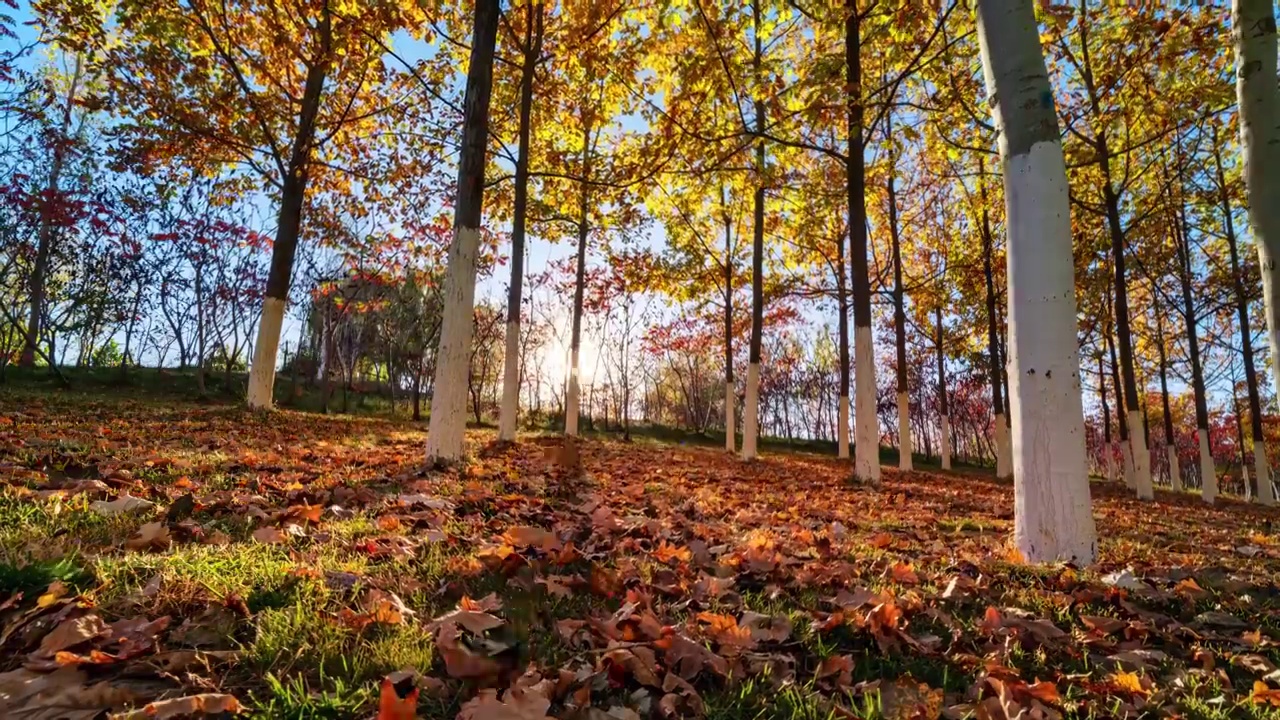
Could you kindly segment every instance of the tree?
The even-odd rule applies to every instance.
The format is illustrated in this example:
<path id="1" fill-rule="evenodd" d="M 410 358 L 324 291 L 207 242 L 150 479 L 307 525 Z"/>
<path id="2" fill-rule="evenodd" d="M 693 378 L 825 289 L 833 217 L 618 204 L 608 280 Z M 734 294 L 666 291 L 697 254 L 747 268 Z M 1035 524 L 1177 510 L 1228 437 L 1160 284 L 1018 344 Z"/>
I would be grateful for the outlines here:
<path id="1" fill-rule="evenodd" d="M 1280 389 L 1280 274 L 1276 268 L 1276 258 L 1280 256 L 1280 90 L 1276 86 L 1277 57 L 1276 24 L 1273 3 L 1268 0 L 1233 0 L 1233 32 L 1235 44 L 1238 104 L 1250 223 L 1254 233 L 1260 262 L 1273 377 L 1276 387 Z M 1259 458 L 1260 439 L 1255 437 L 1255 458 L 1259 472 L 1268 471 L 1258 479 L 1263 503 L 1274 504 L 1275 498 L 1265 457 Z M 1255 425 L 1261 413 L 1254 411 Z"/>
<path id="2" fill-rule="evenodd" d="M 429 462 L 449 462 L 459 460 L 464 452 L 465 413 L 471 352 L 475 288 L 481 229 L 493 64 L 500 8 L 499 0 L 476 0 L 471 53 L 467 76 L 454 222 L 454 238 L 449 250 L 443 298 L 443 317 L 438 348 L 426 454 Z"/>
<path id="3" fill-rule="evenodd" d="M 1031 562 L 1063 560 L 1091 563 L 1097 553 L 1089 493 L 1078 355 L 1069 202 L 1065 163 L 1053 101 L 1031 0 L 1012 1 L 980 0 L 976 9 L 988 94 L 999 135 L 1006 204 L 1008 242 L 1010 385 L 1015 486 L 1015 541 L 1020 552 Z"/>

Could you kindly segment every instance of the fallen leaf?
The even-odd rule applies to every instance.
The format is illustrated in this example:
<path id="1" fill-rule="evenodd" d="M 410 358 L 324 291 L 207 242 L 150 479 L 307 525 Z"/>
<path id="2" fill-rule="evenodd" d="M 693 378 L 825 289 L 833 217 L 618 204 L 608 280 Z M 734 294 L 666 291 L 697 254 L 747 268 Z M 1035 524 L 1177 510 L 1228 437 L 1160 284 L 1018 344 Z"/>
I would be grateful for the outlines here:
<path id="1" fill-rule="evenodd" d="M 115 500 L 109 502 L 105 501 L 95 501 L 90 504 L 91 509 L 101 515 L 108 516 L 114 516 L 134 511 L 141 510 L 153 507 L 155 503 L 142 498 L 131 496 L 126 492 Z"/>
<path id="2" fill-rule="evenodd" d="M 176 698 L 155 701 L 140 709 L 110 716 L 112 720 L 162 720 L 187 717 L 195 715 L 214 715 L 224 713 L 239 713 L 242 708 L 236 697 L 228 694 L 214 693 L 206 693 Z"/>
<path id="3" fill-rule="evenodd" d="M 255 541 L 266 544 L 278 544 L 287 542 L 290 537 L 276 527 L 272 526 L 266 526 L 252 532 L 252 537 Z"/>
<path id="4" fill-rule="evenodd" d="M 169 529 L 163 522 L 150 522 L 142 525 L 136 533 L 123 544 L 126 548 L 132 550 L 148 550 L 155 549 L 159 550 L 168 548 L 171 542 L 171 537 Z"/>

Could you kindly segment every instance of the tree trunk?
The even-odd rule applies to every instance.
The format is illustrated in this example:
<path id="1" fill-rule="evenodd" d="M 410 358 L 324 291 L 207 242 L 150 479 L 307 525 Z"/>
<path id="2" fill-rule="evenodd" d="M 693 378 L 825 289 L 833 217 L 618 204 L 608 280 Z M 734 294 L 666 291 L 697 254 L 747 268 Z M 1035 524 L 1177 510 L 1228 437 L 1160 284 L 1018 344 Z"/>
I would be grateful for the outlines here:
<path id="1" fill-rule="evenodd" d="M 1280 389 L 1280 275 L 1276 270 L 1276 257 L 1280 255 L 1280 92 L 1277 88 L 1277 45 L 1274 6 L 1271 0 L 1235 0 L 1233 4 L 1233 33 L 1236 50 L 1237 91 L 1250 223 L 1259 255 L 1274 385 Z M 1260 475 L 1261 500 L 1265 504 L 1275 504 L 1275 494 L 1260 442 L 1255 439 L 1255 459 Z M 1254 409 L 1254 424 L 1260 425 L 1260 411 Z M 1251 381 L 1255 382 L 1253 373 L 1246 369 Z"/>
<path id="2" fill-rule="evenodd" d="M 1099 351 L 1098 358 L 1098 378 L 1100 393 L 1103 430 L 1103 441 L 1101 450 L 1105 465 L 1106 479 L 1113 482 L 1117 479 L 1114 449 L 1111 430 L 1110 413 L 1107 396 L 1107 378 L 1104 363 L 1103 354 Z"/>
<path id="3" fill-rule="evenodd" d="M 1251 436 L 1253 443 L 1254 475 L 1257 485 L 1256 497 L 1260 503 L 1266 506 L 1275 505 L 1276 499 L 1266 455 L 1260 397 L 1254 359 L 1249 315 L 1248 298 L 1245 292 L 1230 201 L 1221 160 L 1221 146 L 1217 141 L 1216 129 L 1213 134 L 1214 159 L 1225 233 L 1229 251 L 1234 295 L 1240 331 L 1244 373 L 1247 386 Z"/>
<path id="4" fill-rule="evenodd" d="M 1095 530 L 1090 501 L 1079 372 L 1069 199 L 1065 165 L 1054 106 L 1031 0 L 978 0 L 978 24 L 986 82 L 1001 145 L 1008 235 L 1010 383 L 1015 489 L 1015 546 L 1031 562 L 1069 561 L 1090 564 L 1096 556 Z"/>
<path id="5" fill-rule="evenodd" d="M 299 123 L 283 178 L 277 229 L 251 366 L 247 395 L 248 406 L 256 408 L 270 408 L 273 402 L 276 361 L 296 250 L 299 237 L 316 125 L 328 72 L 328 58 L 313 60 L 307 71 L 300 108 Z M 330 42 L 330 13 L 325 5 L 320 28 L 326 52 Z"/>
<path id="6" fill-rule="evenodd" d="M 936 308 L 936 339 L 938 378 L 938 385 L 940 416 L 940 447 L 941 469 L 950 471 L 952 458 L 951 441 L 951 432 L 946 381 L 943 312 L 941 305 Z"/>
<path id="7" fill-rule="evenodd" d="M 585 259 L 590 228 L 589 221 L 590 202 L 588 177 L 590 173 L 591 123 L 584 123 L 582 158 L 582 178 L 580 184 L 580 198 L 575 285 L 572 320 L 569 375 L 566 397 L 565 422 L 565 435 L 577 436 L 579 431 L 580 393 L 579 361 L 582 317 L 585 287 Z"/>
<path id="8" fill-rule="evenodd" d="M 759 432 L 759 387 L 763 324 L 763 255 L 766 152 L 764 140 L 758 137 L 756 141 L 756 183 L 753 205 L 752 294 L 751 334 L 749 348 L 749 361 L 744 412 L 743 443 L 741 455 L 744 460 L 753 460 L 757 455 L 757 440 Z M 757 82 L 762 82 L 763 44 L 761 34 L 762 20 L 760 0 L 753 0 L 752 7 L 754 22 L 754 45 L 753 64 Z M 763 134 L 765 126 L 765 112 L 763 100 L 757 97 L 754 106 L 756 133 Z"/>
<path id="9" fill-rule="evenodd" d="M 1198 316 L 1192 293 L 1192 263 L 1190 239 L 1190 226 L 1186 216 L 1185 197 L 1180 191 L 1177 214 L 1172 223 L 1178 264 L 1177 270 L 1182 299 L 1182 314 L 1184 319 L 1191 371 L 1201 479 L 1201 497 L 1204 502 L 1213 504 L 1217 495 L 1216 468 L 1209 442 L 1209 426 L 1206 391 L 1198 339 Z M 1181 189 L 1183 176 L 1183 157 L 1179 146 L 1177 175 Z"/>
<path id="10" fill-rule="evenodd" d="M 891 256 L 894 281 L 893 295 L 896 360 L 896 379 L 899 449 L 899 470 L 910 472 L 913 468 L 912 456 L 913 450 L 908 389 L 905 325 L 905 304 L 895 182 L 896 154 L 892 147 L 892 114 L 886 114 L 886 126 L 890 141 L 889 160 L 889 175 L 886 182 L 888 205 L 888 222 L 891 244 Z"/>
<path id="11" fill-rule="evenodd" d="M 21 368 L 34 366 L 37 345 L 39 341 L 46 297 L 46 281 L 53 250 L 55 215 L 55 203 L 59 202 L 59 184 L 65 161 L 72 121 L 82 68 L 81 57 L 77 54 L 75 58 L 72 77 L 63 105 L 59 131 L 52 144 L 52 155 L 49 174 L 44 196 L 40 204 L 36 255 L 29 282 L 29 312 L 24 345 L 19 361 Z M 49 358 L 52 365 L 52 351 Z"/>
<path id="12" fill-rule="evenodd" d="M 1157 344 L 1161 389 L 1163 423 L 1171 489 L 1175 492 L 1181 492 L 1182 485 L 1176 439 L 1174 431 L 1167 377 L 1167 362 L 1163 316 L 1158 305 L 1156 308 Z"/>
<path id="13" fill-rule="evenodd" d="M 983 256 L 988 342 L 988 354 L 992 401 L 997 478 L 1004 479 L 1012 477 L 1012 451 L 1002 395 L 1002 368 L 999 340 L 997 306 L 993 272 L 994 246 L 988 211 L 989 204 L 986 184 L 984 159 L 979 155 L 979 177 L 981 197 Z"/>
<path id="14" fill-rule="evenodd" d="M 464 450 L 466 392 L 474 321 L 474 297 L 482 211 L 493 63 L 500 3 L 496 0 L 476 0 L 473 39 L 465 93 L 462 144 L 458 165 L 458 187 L 454 218 L 455 238 L 450 246 L 443 298 L 442 324 L 437 352 L 426 456 L 429 462 L 451 462 L 462 457 Z"/>
<path id="15" fill-rule="evenodd" d="M 543 33 L 543 5 L 540 1 L 523 5 L 526 13 L 525 35 L 522 50 L 517 158 L 515 168 L 511 250 L 510 254 L 511 276 L 508 292 L 504 363 L 503 390 L 500 411 L 498 439 L 504 441 L 515 441 L 518 421 L 520 381 L 519 347 L 521 326 L 522 292 L 525 237 L 526 231 L 531 120 L 534 75 L 540 57 Z"/>
<path id="16" fill-rule="evenodd" d="M 849 255 L 854 318 L 855 410 L 855 458 L 854 477 L 864 482 L 878 484 L 880 476 L 874 348 L 871 324 L 871 300 L 866 229 L 864 143 L 863 133 L 864 111 L 861 86 L 860 21 L 855 0 L 845 0 L 846 117 L 846 182 L 848 198 L 847 212 L 850 237 Z"/>
<path id="17" fill-rule="evenodd" d="M 736 395 L 734 379 L 733 355 L 733 246 L 732 225 L 728 210 L 727 189 L 721 185 L 721 204 L 724 215 L 723 219 L 725 239 L 724 282 L 724 343 L 725 385 L 724 401 L 725 405 L 725 449 L 731 453 L 736 452 L 736 433 L 735 429 Z"/>

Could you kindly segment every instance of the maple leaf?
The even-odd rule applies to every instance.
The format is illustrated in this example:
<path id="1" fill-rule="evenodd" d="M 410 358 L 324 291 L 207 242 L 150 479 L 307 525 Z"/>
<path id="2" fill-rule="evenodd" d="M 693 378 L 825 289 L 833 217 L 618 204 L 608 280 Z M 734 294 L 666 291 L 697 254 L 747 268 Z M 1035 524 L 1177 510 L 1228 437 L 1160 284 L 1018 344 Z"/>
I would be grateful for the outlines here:
<path id="1" fill-rule="evenodd" d="M 741 625 L 750 632 L 753 639 L 759 642 L 783 642 L 790 636 L 793 627 L 791 620 L 786 615 L 772 616 L 746 611 L 741 618 Z"/>
<path id="2" fill-rule="evenodd" d="M 640 684 L 656 688 L 662 686 L 656 674 L 656 664 L 651 657 L 647 662 L 631 650 L 624 648 L 616 648 L 604 654 L 599 661 L 599 667 L 610 672 L 610 676 L 615 675 L 612 671 L 616 669 L 620 675 L 633 677 Z M 635 650 L 645 650 L 638 646 Z"/>
<path id="3" fill-rule="evenodd" d="M 252 534 L 252 538 L 257 542 L 268 544 L 278 544 L 287 542 L 290 537 L 278 528 L 273 526 L 266 526 L 255 530 Z"/>
<path id="4" fill-rule="evenodd" d="M 927 718 L 937 718 L 941 712 L 943 701 L 943 690 L 931 688 L 927 683 L 919 683 L 908 677 L 904 677 L 879 687 L 880 697 L 880 710 L 885 720 L 923 720 Z"/>
<path id="5" fill-rule="evenodd" d="M 417 716 L 416 710 L 420 691 L 413 673 L 405 671 L 399 671 L 385 676 L 380 684 L 378 710 L 375 720 L 416 720 Z"/>
<path id="6" fill-rule="evenodd" d="M 364 594 L 361 600 L 362 607 L 373 622 L 385 624 L 396 625 L 404 623 L 407 619 L 415 614 L 414 610 L 409 609 L 396 594 L 388 592 L 375 588 L 370 588 Z"/>
<path id="7" fill-rule="evenodd" d="M 499 699 L 498 690 L 490 689 L 482 690 L 477 696 L 463 705 L 457 716 L 457 720 L 555 720 L 548 715 L 551 700 L 533 688 L 512 687 L 506 690 Z"/>
<path id="8" fill-rule="evenodd" d="M 458 608 L 433 620 L 430 627 L 436 628 L 448 623 L 458 624 L 474 634 L 481 634 L 505 624 L 503 620 L 480 609 L 491 605 L 482 605 L 464 595 L 459 604 Z M 497 608 L 501 604 L 495 604 Z"/>
<path id="9" fill-rule="evenodd" d="M 1265 682 L 1256 679 L 1253 684 L 1252 691 L 1250 697 L 1251 701 L 1255 704 L 1265 704 L 1273 706 L 1280 707 L 1280 690 L 1271 689 Z"/>
<path id="10" fill-rule="evenodd" d="M 206 693 L 152 702 L 140 709 L 126 713 L 112 716 L 112 720 L 163 720 L 201 715 L 217 715 L 223 713 L 238 713 L 242 709 L 238 699 L 231 695 L 218 693 Z"/>
<path id="11" fill-rule="evenodd" d="M 910 564 L 898 562 L 891 569 L 891 575 L 894 581 L 903 584 L 914 585 L 919 583 L 919 577 Z"/>
<path id="12" fill-rule="evenodd" d="M 701 612 L 695 617 L 709 626 L 703 631 L 720 646 L 721 651 L 727 654 L 736 654 L 746 650 L 752 649 L 758 644 L 750 629 L 740 626 L 734 617 L 707 612 Z"/>
<path id="13" fill-rule="evenodd" d="M 66 650 L 106 635 L 110 630 L 104 621 L 96 614 L 90 614 L 66 620 L 42 638 L 38 653 L 43 655 L 50 656 L 59 651 Z"/>
<path id="14" fill-rule="evenodd" d="M 832 678 L 837 690 L 842 690 L 852 686 L 852 674 L 854 667 L 854 662 L 851 655 L 832 655 L 825 658 L 818 666 L 815 676 L 818 680 Z"/>
<path id="15" fill-rule="evenodd" d="M 113 516 L 154 507 L 155 503 L 144 499 L 132 496 L 126 492 L 115 500 L 109 502 L 105 501 L 95 501 L 89 505 L 91 509 L 104 516 Z"/>
<path id="16" fill-rule="evenodd" d="M 500 670 L 499 664 L 490 657 L 477 653 L 463 643 L 458 627 L 455 623 L 448 623 L 440 627 L 437 633 L 437 649 L 445 661 L 446 671 L 451 677 L 462 679 L 481 678 L 496 676 Z"/>
<path id="17" fill-rule="evenodd" d="M 1140 695 L 1146 695 L 1151 691 L 1148 689 L 1149 681 L 1144 684 L 1144 679 L 1136 673 L 1126 672 L 1115 672 L 1108 676 L 1107 680 L 1112 686 L 1117 691 Z"/>
<path id="18" fill-rule="evenodd" d="M 135 550 L 164 549 L 169 547 L 171 540 L 170 531 L 165 524 L 158 522 L 151 522 L 143 524 L 134 535 L 125 541 L 124 546 L 128 549 Z"/>
<path id="19" fill-rule="evenodd" d="M 728 662 L 702 645 L 678 633 L 672 633 L 654 642 L 654 646 L 665 651 L 664 658 L 667 665 L 681 677 L 687 680 L 693 679 L 705 667 L 721 677 L 727 676 L 729 671 Z"/>

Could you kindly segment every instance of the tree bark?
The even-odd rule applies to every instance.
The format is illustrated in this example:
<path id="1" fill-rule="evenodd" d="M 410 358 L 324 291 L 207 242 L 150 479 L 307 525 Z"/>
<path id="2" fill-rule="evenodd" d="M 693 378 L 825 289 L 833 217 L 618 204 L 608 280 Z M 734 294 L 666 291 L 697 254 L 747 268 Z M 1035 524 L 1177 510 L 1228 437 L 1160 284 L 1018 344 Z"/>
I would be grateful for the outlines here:
<path id="1" fill-rule="evenodd" d="M 437 353 L 426 455 L 429 462 L 451 462 L 463 457 L 464 447 L 466 391 L 473 330 L 476 265 L 480 238 L 493 63 L 500 2 L 496 0 L 476 0 L 472 47 L 465 93 L 462 144 L 458 166 L 458 186 L 454 220 L 455 236 L 449 251 L 443 298 L 442 324 Z"/>
<path id="2" fill-rule="evenodd" d="M 331 43 L 331 19 L 327 4 L 321 16 L 322 56 L 313 60 L 308 67 L 300 105 L 298 126 L 282 180 L 282 190 L 275 237 L 248 385 L 247 402 L 250 407 L 266 409 L 272 407 L 277 354 L 300 231 L 317 121 L 329 68 L 328 54 Z"/>
<path id="3" fill-rule="evenodd" d="M 733 362 L 733 247 L 732 225 L 728 207 L 727 188 L 721 184 L 721 204 L 723 215 L 725 250 L 724 268 L 724 323 L 723 327 L 724 343 L 725 391 L 724 395 L 725 411 L 725 449 L 731 453 L 736 452 L 736 433 L 735 429 L 736 399 Z"/>
<path id="4" fill-rule="evenodd" d="M 59 202 L 60 180 L 66 159 L 73 114 L 82 73 L 82 58 L 76 54 L 71 81 L 63 104 L 59 132 L 52 142 L 52 158 L 45 192 L 40 205 L 36 255 L 29 282 L 29 312 L 24 344 L 19 361 L 20 366 L 29 368 L 34 365 L 46 298 L 46 282 L 53 249 L 55 214 L 55 204 Z M 53 355 L 51 351 L 49 358 L 51 365 Z"/>
<path id="5" fill-rule="evenodd" d="M 988 345 L 989 372 L 991 385 L 997 478 L 1004 479 L 1012 477 L 1012 453 L 1002 394 L 1002 368 L 999 341 L 997 304 L 994 281 L 993 266 L 994 245 L 988 211 L 989 204 L 985 176 L 985 162 L 980 155 L 978 168 L 981 200 L 981 227 L 983 246 L 983 258 Z"/>
<path id="6" fill-rule="evenodd" d="M 1268 335 L 1272 361 L 1273 383 L 1280 389 L 1280 276 L 1276 269 L 1276 257 L 1280 255 L 1280 91 L 1277 87 L 1277 45 L 1274 6 L 1271 0 L 1233 0 L 1233 36 L 1235 41 L 1238 103 L 1250 223 L 1259 255 Z M 1262 501 L 1267 504 L 1275 503 L 1274 491 L 1264 457 L 1256 456 L 1259 470 L 1266 472 L 1260 479 Z M 1260 412 L 1254 411 L 1255 423 L 1260 422 Z"/>
<path id="7" fill-rule="evenodd" d="M 1010 382 L 1015 490 L 1015 546 L 1031 562 L 1071 561 L 1090 564 L 1096 556 L 1094 520 L 1091 513 L 1078 356 L 1069 198 L 1065 164 L 1055 110 L 1031 0 L 979 0 L 977 7 L 984 73 L 1001 144 L 1008 236 Z"/>
<path id="8" fill-rule="evenodd" d="M 936 338 L 935 342 L 937 353 L 938 387 L 940 415 L 940 450 L 941 466 L 943 470 L 950 470 L 952 457 L 951 442 L 951 433 L 946 380 L 943 310 L 940 304 L 936 309 Z"/>
<path id="9" fill-rule="evenodd" d="M 889 157 L 889 175 L 886 182 L 888 206 L 888 222 L 891 244 L 891 255 L 894 284 L 893 292 L 896 363 L 896 381 L 899 448 L 899 470 L 910 472 L 913 468 L 912 456 L 913 449 L 908 388 L 905 325 L 905 303 L 895 180 L 896 164 L 896 153 L 893 147 L 892 130 L 893 126 L 891 113 L 886 113 L 886 126 L 890 144 Z"/>
<path id="10" fill-rule="evenodd" d="M 1212 136 L 1220 206 L 1223 214 L 1224 229 L 1229 251 L 1234 296 L 1241 339 L 1241 350 L 1248 397 L 1251 438 L 1253 443 L 1254 475 L 1257 485 L 1256 497 L 1261 504 L 1268 506 L 1276 504 L 1276 499 L 1265 448 L 1260 397 L 1253 353 L 1248 298 L 1245 292 L 1231 205 L 1221 159 L 1221 146 L 1217 141 L 1216 129 Z"/>
<path id="11" fill-rule="evenodd" d="M 756 142 L 756 184 L 753 205 L 752 281 L 752 309 L 748 372 L 744 413 L 743 443 L 741 455 L 744 460 L 753 460 L 757 455 L 757 440 L 759 433 L 759 387 L 763 324 L 763 256 L 766 150 L 763 138 L 757 137 Z M 763 53 L 761 0 L 754 0 L 752 4 L 755 31 L 754 38 L 753 68 L 758 85 L 762 80 Z M 758 90 L 754 106 L 756 133 L 762 136 L 765 126 L 765 112 L 764 105 Z"/>
<path id="12" fill-rule="evenodd" d="M 522 53 L 518 126 L 518 143 L 514 182 L 514 202 L 510 259 L 511 273 L 508 291 L 504 360 L 503 392 L 500 410 L 498 440 L 515 441 L 519 410 L 519 393 L 521 384 L 519 355 L 520 343 L 524 257 L 527 214 L 531 120 L 534 76 L 541 53 L 543 34 L 543 2 L 525 4 L 526 22 Z"/>
<path id="13" fill-rule="evenodd" d="M 1166 352 L 1163 315 L 1157 305 L 1156 312 L 1157 342 L 1163 418 L 1163 426 L 1168 464 L 1171 489 L 1175 492 L 1180 492 L 1182 487 L 1176 438 L 1174 432 L 1167 378 L 1167 359 Z"/>
<path id="14" fill-rule="evenodd" d="M 862 95 L 860 45 L 860 18 L 855 0 L 845 0 L 846 129 L 847 154 L 846 161 L 847 210 L 850 238 L 849 255 L 854 322 L 855 406 L 854 478 L 877 485 L 880 479 L 878 418 L 877 414 L 874 348 L 871 321 L 871 298 L 867 256 L 868 252 L 866 232 L 864 142 L 863 133 L 864 111 Z"/>
<path id="15" fill-rule="evenodd" d="M 582 176 L 580 184 L 580 197 L 575 282 L 571 334 L 569 375 L 566 396 L 565 423 L 565 435 L 577 436 L 579 431 L 580 393 L 579 361 L 582 317 L 585 287 L 585 262 L 590 226 L 590 206 L 589 183 L 592 128 L 590 122 L 585 122 L 583 132 Z"/>

